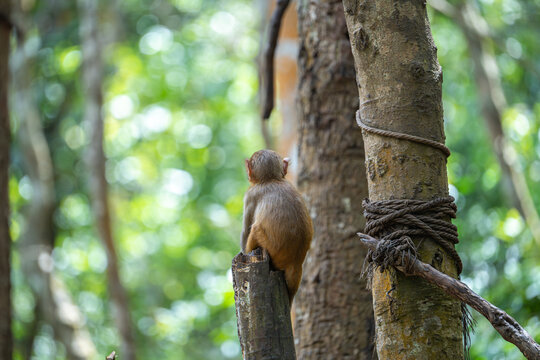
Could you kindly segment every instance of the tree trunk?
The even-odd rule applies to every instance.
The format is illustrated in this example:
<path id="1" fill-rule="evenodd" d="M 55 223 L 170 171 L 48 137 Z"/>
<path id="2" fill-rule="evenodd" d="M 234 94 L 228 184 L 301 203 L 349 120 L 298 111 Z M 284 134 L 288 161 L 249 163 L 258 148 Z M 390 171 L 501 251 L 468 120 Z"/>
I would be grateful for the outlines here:
<path id="1" fill-rule="evenodd" d="M 437 60 L 424 2 L 397 2 L 390 0 L 343 0 L 355 60 L 362 121 L 371 127 L 409 134 L 444 143 L 443 113 L 441 96 L 442 72 Z M 380 359 L 462 359 L 463 355 L 461 310 L 459 301 L 450 298 L 437 288 L 416 277 L 407 278 L 393 269 L 383 272 L 375 271 L 372 285 L 377 351 Z M 364 136 L 370 200 L 409 199 L 427 200 L 448 195 L 448 185 L 445 156 L 440 150 L 422 144 L 364 132 Z M 453 258 L 430 239 L 415 237 L 414 241 L 423 261 L 454 277 L 459 276 Z"/>
<path id="2" fill-rule="evenodd" d="M 9 181 L 10 137 L 10 126 L 8 106 L 8 64 L 10 44 L 10 25 L 5 20 L 10 16 L 10 0 L 0 0 L 0 6 L 4 20 L 0 22 L 0 77 L 1 81 L 0 88 L 0 313 L 3 314 L 0 323 L 0 358 L 5 359 L 12 359 L 12 345 L 13 341 L 11 327 L 11 298 L 10 259 L 11 239 L 9 229 L 9 196 L 8 185 Z"/>
<path id="3" fill-rule="evenodd" d="M 364 152 L 361 132 L 354 124 L 354 116 L 359 104 L 355 87 L 355 70 L 341 0 L 321 0 L 315 1 L 301 0 L 298 6 L 300 44 L 299 63 L 299 148 L 300 170 L 298 177 L 299 190 L 304 194 L 314 222 L 315 234 L 305 264 L 302 284 L 295 299 L 294 307 L 296 315 L 295 331 L 298 359 L 371 359 L 375 355 L 373 342 L 374 326 L 372 306 L 370 293 L 361 277 L 362 266 L 366 253 L 355 233 L 363 230 L 365 221 L 362 215 L 362 199 L 368 195 L 364 162 Z"/>
<path id="4" fill-rule="evenodd" d="M 32 199 L 24 210 L 26 224 L 17 243 L 23 273 L 36 301 L 36 312 L 34 321 L 38 324 L 43 320 L 52 327 L 55 339 L 64 345 L 68 359 L 91 359 L 96 355 L 96 351 L 84 322 L 84 318 L 77 306 L 73 302 L 64 284 L 54 274 L 54 263 L 52 257 L 54 241 L 54 229 L 53 216 L 55 209 L 54 171 L 50 152 L 43 130 L 39 113 L 32 96 L 32 78 L 35 53 L 24 52 L 25 46 L 24 36 L 21 32 L 19 36 L 20 43 L 13 57 L 13 88 L 15 95 L 14 112 L 17 116 L 19 125 L 18 137 L 25 169 L 32 186 Z M 34 332 L 24 344 L 29 347 L 23 350 L 31 355 Z M 21 14 L 20 19 L 24 20 L 20 25 L 26 27 L 30 22 Z M 64 316 L 70 312 L 74 316 Z"/>
<path id="5" fill-rule="evenodd" d="M 232 265 L 233 282 L 238 329 L 238 333 L 242 351 L 243 360 L 295 360 L 296 357 L 290 315 L 289 299 L 283 272 L 272 270 L 270 266 L 270 259 L 267 252 L 259 248 L 245 256 L 241 251 L 233 260 Z"/>
<path id="6" fill-rule="evenodd" d="M 105 176 L 105 157 L 103 149 L 103 132 L 104 128 L 102 112 L 103 96 L 101 88 L 103 75 L 101 52 L 101 45 L 99 41 L 97 11 L 98 1 L 92 0 L 78 0 L 80 19 L 80 31 L 83 59 L 83 84 L 86 96 L 84 115 L 88 126 L 91 130 L 91 138 L 88 153 L 89 182 L 91 193 L 91 200 L 97 229 L 106 251 L 107 257 L 107 263 L 108 289 L 114 312 L 114 318 L 122 343 L 119 355 L 122 359 L 131 360 L 136 359 L 132 325 L 127 295 L 120 278 L 117 255 L 112 233 L 111 217 L 109 208 L 107 182 Z"/>

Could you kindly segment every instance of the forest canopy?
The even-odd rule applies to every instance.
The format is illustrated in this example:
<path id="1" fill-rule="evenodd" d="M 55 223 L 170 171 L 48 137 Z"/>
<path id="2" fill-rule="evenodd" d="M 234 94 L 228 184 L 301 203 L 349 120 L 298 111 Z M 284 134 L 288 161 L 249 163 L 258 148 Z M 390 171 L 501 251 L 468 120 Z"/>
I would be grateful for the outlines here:
<path id="1" fill-rule="evenodd" d="M 266 11 L 259 1 L 170 0 L 120 1 L 99 2 L 96 16 L 104 65 L 103 100 L 105 170 L 119 270 L 126 291 L 134 330 L 137 356 L 142 359 L 240 359 L 230 267 L 232 259 L 239 249 L 243 195 L 248 186 L 242 160 L 264 146 L 259 120 L 257 61 Z M 451 194 L 456 200 L 458 212 L 457 224 L 461 241 L 457 248 L 464 262 L 463 281 L 489 301 L 506 310 L 538 340 L 540 336 L 540 240 L 512 199 L 509 182 L 493 148 L 504 145 L 506 160 L 522 175 L 536 213 L 540 207 L 540 56 L 540 1 L 482 0 L 470 4 L 482 19 L 482 50 L 495 60 L 490 69 L 499 78 L 503 97 L 502 122 L 507 142 L 499 144 L 491 137 L 481 114 L 486 89 L 478 88 L 473 71 L 474 55 L 462 26 L 453 18 L 430 7 L 429 13 L 440 64 L 444 71 L 443 95 L 446 144 L 453 151 L 447 163 Z M 84 121 L 85 87 L 82 76 L 83 53 L 79 28 L 82 19 L 76 1 L 24 1 L 16 18 L 26 34 L 22 43 L 12 40 L 10 98 L 12 139 L 9 190 L 11 213 L 14 359 L 24 359 L 30 350 L 35 359 L 66 359 L 66 348 L 47 321 L 26 269 L 20 239 L 33 227 L 28 208 L 44 194 L 35 185 L 25 157 L 30 135 L 23 131 L 25 118 L 34 108 L 44 135 L 53 170 L 52 261 L 39 263 L 58 279 L 52 286 L 63 289 L 73 300 L 63 302 L 62 315 L 80 318 L 98 355 L 103 358 L 121 345 L 107 286 L 107 255 L 94 225 L 86 152 L 91 141 L 89 125 Z M 485 319 L 476 316 L 479 324 L 472 338 L 472 359 L 521 359 L 519 351 L 500 338 Z M 275 111 L 270 120 L 272 133 L 278 135 L 288 120 Z"/>

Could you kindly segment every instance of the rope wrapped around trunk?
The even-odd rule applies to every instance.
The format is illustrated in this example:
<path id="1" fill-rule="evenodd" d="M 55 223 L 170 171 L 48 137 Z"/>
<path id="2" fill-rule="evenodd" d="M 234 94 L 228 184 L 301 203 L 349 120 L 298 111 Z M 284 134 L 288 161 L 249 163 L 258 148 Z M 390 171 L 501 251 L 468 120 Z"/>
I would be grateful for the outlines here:
<path id="1" fill-rule="evenodd" d="M 366 222 L 365 233 L 380 240 L 375 251 L 369 251 L 367 259 L 370 268 L 377 267 L 382 271 L 397 263 L 407 268 L 408 264 L 403 254 L 407 253 L 413 257 L 417 258 L 417 250 L 410 237 L 427 237 L 436 242 L 455 262 L 459 275 L 462 270 L 462 262 L 454 246 L 459 242 L 458 237 L 457 227 L 447 220 L 456 218 L 456 207 L 453 196 L 439 197 L 429 201 L 404 199 L 377 201 L 364 200 L 363 205 Z M 369 274 L 374 269 L 368 269 Z"/>
<path id="2" fill-rule="evenodd" d="M 459 242 L 457 228 L 448 220 L 456 218 L 457 209 L 452 196 L 438 197 L 429 201 L 406 199 L 389 200 L 372 202 L 368 199 L 364 200 L 363 204 L 366 221 L 365 233 L 379 240 L 376 250 L 369 250 L 365 261 L 363 274 L 368 276 L 368 286 L 371 286 L 372 273 L 377 267 L 382 272 L 392 266 L 403 266 L 406 272 L 411 273 L 411 259 L 416 260 L 418 253 L 416 247 L 411 238 L 412 236 L 429 238 L 434 241 L 454 260 L 459 278 L 463 267 L 462 262 L 454 246 Z M 414 142 L 426 145 L 441 151 L 446 157 L 450 157 L 450 149 L 443 144 L 437 141 L 416 136 L 372 127 L 362 122 L 360 110 L 356 112 L 356 121 L 363 131 L 375 134 Z M 470 332 L 475 324 L 465 303 L 461 302 L 462 321 L 465 358 L 469 360 Z"/>
<path id="3" fill-rule="evenodd" d="M 446 157 L 449 157 L 451 153 L 449 148 L 443 144 L 433 140 L 420 137 L 413 135 L 397 132 L 381 129 L 375 128 L 368 125 L 364 123 L 362 119 L 360 113 L 360 109 L 356 113 L 356 119 L 357 123 L 364 131 L 382 136 L 391 137 L 410 141 L 430 146 L 441 151 Z"/>
<path id="4" fill-rule="evenodd" d="M 408 273 L 412 272 L 409 259 L 416 259 L 418 255 L 416 247 L 411 238 L 412 236 L 429 238 L 435 241 L 454 261 L 459 275 L 462 271 L 462 262 L 454 246 L 458 241 L 457 227 L 447 220 L 455 218 L 457 209 L 452 196 L 439 197 L 429 201 L 404 199 L 379 201 L 364 200 L 363 204 L 366 221 L 365 233 L 379 240 L 376 250 L 369 250 L 366 259 L 364 273 L 368 278 L 368 285 L 370 285 L 373 272 L 377 268 L 382 272 L 394 265 L 403 266 Z M 462 302 L 461 305 L 464 349 L 466 359 L 469 359 L 470 333 L 474 326 L 474 322 L 466 304 Z"/>

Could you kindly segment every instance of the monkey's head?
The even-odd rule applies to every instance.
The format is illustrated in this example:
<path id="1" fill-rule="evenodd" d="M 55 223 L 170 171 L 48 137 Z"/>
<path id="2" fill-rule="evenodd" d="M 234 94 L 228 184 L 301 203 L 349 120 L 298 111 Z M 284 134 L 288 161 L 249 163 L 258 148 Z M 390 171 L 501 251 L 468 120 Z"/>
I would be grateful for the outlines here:
<path id="1" fill-rule="evenodd" d="M 287 173 L 289 161 L 288 157 L 284 159 L 278 154 L 271 150 L 261 150 L 254 153 L 249 160 L 246 160 L 246 165 L 249 181 L 252 183 L 257 183 L 283 179 Z"/>

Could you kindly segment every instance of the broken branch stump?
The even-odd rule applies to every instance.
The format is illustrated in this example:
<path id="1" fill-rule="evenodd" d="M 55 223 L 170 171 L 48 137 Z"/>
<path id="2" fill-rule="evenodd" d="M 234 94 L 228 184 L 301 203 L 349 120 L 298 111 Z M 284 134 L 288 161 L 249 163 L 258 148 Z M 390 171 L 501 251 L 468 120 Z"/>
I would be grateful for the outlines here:
<path id="1" fill-rule="evenodd" d="M 275 271 L 270 264 L 270 259 L 267 253 L 259 248 L 247 255 L 240 253 L 233 258 L 232 267 L 233 281 L 238 329 L 238 333 L 244 360 L 296 360 L 290 313 L 290 309 L 286 285 L 282 271 Z"/>

